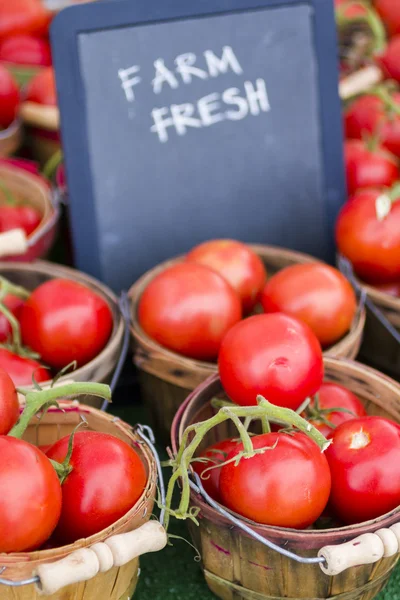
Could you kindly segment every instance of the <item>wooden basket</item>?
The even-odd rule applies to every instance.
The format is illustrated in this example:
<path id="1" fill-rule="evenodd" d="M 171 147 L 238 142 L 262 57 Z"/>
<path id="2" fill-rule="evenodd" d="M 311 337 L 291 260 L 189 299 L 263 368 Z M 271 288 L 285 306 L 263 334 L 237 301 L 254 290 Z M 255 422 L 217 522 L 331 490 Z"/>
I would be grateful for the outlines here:
<path id="1" fill-rule="evenodd" d="M 1 577 L 14 581 L 20 581 L 34 576 L 39 565 L 56 562 L 77 550 L 91 546 L 95 543 L 102 542 L 111 536 L 137 529 L 150 519 L 153 508 L 157 482 L 157 470 L 155 460 L 149 448 L 130 426 L 115 417 L 74 401 L 61 401 L 59 410 L 53 408 L 38 422 L 35 418 L 24 436 L 26 440 L 37 445 L 45 445 L 53 443 L 62 437 L 71 433 L 80 421 L 81 414 L 86 419 L 91 430 L 107 433 L 119 438 L 134 447 L 143 461 L 148 477 L 146 487 L 141 497 L 133 508 L 123 517 L 111 526 L 97 534 L 64 547 L 27 553 L 7 554 L 0 555 L 0 567 L 6 567 Z M 56 593 L 46 597 L 50 600 L 127 600 L 132 597 L 137 583 L 139 572 L 139 559 L 135 558 L 121 568 L 113 567 L 108 571 L 97 575 L 88 581 L 74 584 L 64 587 Z M 33 585 L 14 588 L 0 585 L 1 600 L 38 600 L 42 597 Z"/>
<path id="2" fill-rule="evenodd" d="M 101 283 L 89 276 L 74 269 L 42 261 L 38 261 L 34 263 L 16 263 L 0 262 L 0 274 L 16 285 L 20 285 L 29 290 L 33 290 L 46 281 L 56 278 L 65 278 L 85 285 L 104 299 L 108 304 L 112 312 L 114 325 L 109 341 L 99 355 L 85 365 L 59 379 L 60 382 L 73 379 L 77 381 L 92 381 L 102 383 L 110 382 L 122 349 L 125 325 L 124 320 L 120 312 L 117 299 L 113 292 Z M 100 398 L 85 399 L 86 403 L 99 407 L 101 403 Z"/>
<path id="3" fill-rule="evenodd" d="M 17 151 L 21 144 L 22 140 L 22 126 L 21 122 L 18 118 L 7 128 L 0 132 L 0 157 L 4 157 L 9 156 L 13 154 Z"/>
<path id="4" fill-rule="evenodd" d="M 20 111 L 20 115 L 25 127 L 28 145 L 30 146 L 33 156 L 41 165 L 45 165 L 54 153 L 60 149 L 60 143 L 59 128 L 60 118 L 58 106 L 46 106 L 30 101 L 26 101 L 21 104 Z"/>
<path id="5" fill-rule="evenodd" d="M 192 492 L 191 505 L 200 508 L 199 527 L 190 524 L 190 530 L 195 544 L 201 555 L 204 574 L 211 591 L 224 600 L 268 600 L 281 598 L 306 599 L 370 600 L 383 588 L 398 560 L 398 554 L 375 563 L 351 568 L 333 577 L 325 575 L 317 564 L 309 565 L 300 564 L 273 551 L 244 533 L 210 506 L 198 495 Z M 325 357 L 325 380 L 346 385 L 363 401 L 369 414 L 388 417 L 400 423 L 400 385 L 377 372 L 358 363 Z M 373 521 L 335 529 L 315 530 L 297 530 L 258 525 L 246 520 L 253 530 L 281 547 L 306 557 L 315 557 L 323 546 L 344 543 L 362 534 L 376 531 L 400 522 L 400 507 L 395 510 Z M 209 401 L 223 390 L 217 374 L 197 388 L 180 408 L 174 420 L 171 436 L 173 452 L 177 451 L 184 431 L 187 426 L 212 416 L 215 412 Z M 227 422 L 211 431 L 204 441 L 202 448 L 236 433 Z"/>
<path id="6" fill-rule="evenodd" d="M 129 294 L 131 301 L 131 332 L 133 340 L 134 362 L 139 371 L 139 381 L 144 402 L 149 406 L 153 427 L 162 441 L 168 441 L 173 418 L 178 408 L 192 390 L 209 376 L 217 372 L 217 364 L 189 359 L 164 348 L 147 336 L 138 323 L 137 312 L 140 298 L 144 290 L 152 279 L 167 268 L 183 260 L 182 256 L 163 263 L 143 275 L 131 288 Z M 316 259 L 308 255 L 278 247 L 259 245 L 250 246 L 263 260 L 269 276 L 286 267 L 295 264 L 316 262 Z M 365 319 L 365 312 L 362 307 L 357 313 L 350 330 L 338 343 L 326 350 L 326 354 L 338 357 L 353 358 L 357 355 L 361 342 Z"/>
<path id="7" fill-rule="evenodd" d="M 17 243 L 10 241 L 4 246 L 2 241 L 0 257 L 5 260 L 31 261 L 46 256 L 55 238 L 59 213 L 57 207 L 53 205 L 51 188 L 43 178 L 27 171 L 8 164 L 0 164 L 0 179 L 10 191 L 18 202 L 31 205 L 42 215 L 42 219 L 38 227 L 28 236 L 22 240 L 22 248 L 20 244 L 20 240 L 17 235 Z M 9 240 L 10 231 L 1 235 L 0 238 Z M 5 201 L 3 192 L 0 196 L 0 203 Z"/>

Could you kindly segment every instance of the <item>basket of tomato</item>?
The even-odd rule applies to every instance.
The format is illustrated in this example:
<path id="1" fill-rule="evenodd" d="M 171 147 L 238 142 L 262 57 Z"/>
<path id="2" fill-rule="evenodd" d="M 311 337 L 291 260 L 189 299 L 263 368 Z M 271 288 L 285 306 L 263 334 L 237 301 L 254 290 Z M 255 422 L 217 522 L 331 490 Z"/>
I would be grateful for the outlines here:
<path id="1" fill-rule="evenodd" d="M 400 544 L 400 385 L 370 368 L 352 361 L 327 357 L 323 359 L 312 351 L 307 366 L 301 357 L 294 332 L 298 327 L 284 315 L 259 315 L 235 326 L 224 340 L 219 359 L 219 374 L 212 376 L 194 391 L 178 411 L 171 431 L 173 472 L 167 491 L 167 512 L 188 520 L 192 539 L 201 556 L 203 572 L 209 589 L 220 598 L 256 599 L 279 598 L 372 598 L 383 589 L 398 560 Z M 272 350 L 257 332 L 265 327 L 277 326 L 279 320 L 281 345 Z M 172 506 L 172 491 L 179 480 L 181 489 L 178 507 Z M 241 344 L 251 329 L 255 343 L 251 349 Z"/>
<path id="2" fill-rule="evenodd" d="M 131 330 L 134 348 L 134 363 L 138 368 L 142 395 L 150 410 L 154 428 L 166 441 L 175 412 L 191 390 L 212 374 L 217 372 L 217 359 L 221 343 L 228 330 L 243 318 L 256 312 L 272 313 L 280 311 L 302 318 L 315 333 L 325 352 L 338 357 L 354 358 L 360 346 L 365 316 L 364 308 L 357 306 L 356 297 L 349 283 L 339 271 L 307 255 L 281 248 L 261 245 L 251 246 L 232 240 L 216 240 L 201 244 L 186 255 L 161 264 L 147 273 L 133 285 L 129 293 L 131 301 Z"/>
<path id="3" fill-rule="evenodd" d="M 89 383 L 71 383 L 58 388 L 26 390 L 24 408 L 21 415 L 16 390 L 7 374 L 0 369 L 0 447 L 3 463 L 0 475 L 1 504 L 0 525 L 0 593 L 3 600 L 35 600 L 44 596 L 52 600 L 118 600 L 133 596 L 139 574 L 138 557 L 144 553 L 162 549 L 167 541 L 165 531 L 159 522 L 151 519 L 157 487 L 157 459 L 152 450 L 152 444 L 142 427 L 133 428 L 120 420 L 94 408 L 66 398 L 71 396 L 97 394 L 110 401 L 112 392 L 105 384 Z"/>
<path id="4" fill-rule="evenodd" d="M 94 381 L 106 383 L 110 382 L 120 358 L 124 344 L 125 321 L 120 309 L 118 300 L 111 290 L 91 277 L 73 269 L 41 261 L 33 263 L 14 263 L 0 262 L 0 274 L 3 278 L 0 287 L 0 366 L 7 371 L 17 386 L 32 386 L 32 375 L 39 383 L 48 381 L 69 365 L 75 362 L 76 370 L 72 373 L 66 373 L 59 378 L 60 383 L 72 377 L 76 381 Z M 95 398 L 85 400 L 98 406 L 99 400 Z"/>

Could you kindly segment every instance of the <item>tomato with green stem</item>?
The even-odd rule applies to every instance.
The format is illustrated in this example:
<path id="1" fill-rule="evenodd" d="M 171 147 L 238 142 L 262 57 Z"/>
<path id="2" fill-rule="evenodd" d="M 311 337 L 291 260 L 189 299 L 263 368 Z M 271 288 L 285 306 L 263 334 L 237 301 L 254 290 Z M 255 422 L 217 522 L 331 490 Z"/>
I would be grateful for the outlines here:
<path id="1" fill-rule="evenodd" d="M 196 457 L 203 460 L 194 460 L 192 466 L 195 472 L 200 476 L 202 484 L 205 490 L 212 498 L 218 502 L 221 502 L 219 490 L 219 482 L 221 469 L 217 465 L 226 461 L 227 456 L 238 444 L 240 440 L 226 439 L 209 446 Z"/>
<path id="2" fill-rule="evenodd" d="M 23 386 L 32 385 L 33 377 L 38 383 L 48 381 L 51 379 L 51 375 L 48 369 L 47 369 L 35 359 L 19 355 L 6 348 L 0 347 L 0 367 L 8 373 L 12 380 L 15 386 Z"/>
<path id="3" fill-rule="evenodd" d="M 347 185 L 348 194 L 352 195 L 358 190 L 372 187 L 376 188 L 391 187 L 396 181 L 400 179 L 400 174 L 396 157 L 380 145 L 377 138 L 371 138 L 363 140 L 346 140 L 344 148 Z"/>
<path id="4" fill-rule="evenodd" d="M 297 319 L 282 313 L 274 313 L 251 316 L 232 327 L 223 339 L 219 353 L 218 366 L 222 385 L 231 400 L 240 405 L 255 405 L 258 393 L 266 397 L 272 404 L 297 409 L 306 398 L 315 394 L 321 386 L 323 379 L 323 360 L 321 346 L 316 336 L 306 324 Z"/>
<path id="5" fill-rule="evenodd" d="M 261 451 L 252 457 L 240 459 L 238 464 L 230 462 L 222 467 L 219 482 L 219 486 L 222 503 L 231 510 L 257 523 L 281 527 L 300 529 L 306 528 L 319 518 L 327 504 L 331 487 L 331 477 L 327 461 L 317 444 L 303 433 L 296 432 L 290 435 L 283 433 L 269 433 L 256 436 L 252 438 L 253 449 Z M 242 443 L 228 454 L 228 462 L 244 449 Z"/>
<path id="6" fill-rule="evenodd" d="M 332 443 L 326 451 L 326 455 L 332 475 L 332 486 L 329 505 L 344 524 L 354 524 L 377 518 L 400 506 L 400 427 L 395 423 L 385 418 L 371 416 L 347 421 L 338 426 L 331 435 Z"/>

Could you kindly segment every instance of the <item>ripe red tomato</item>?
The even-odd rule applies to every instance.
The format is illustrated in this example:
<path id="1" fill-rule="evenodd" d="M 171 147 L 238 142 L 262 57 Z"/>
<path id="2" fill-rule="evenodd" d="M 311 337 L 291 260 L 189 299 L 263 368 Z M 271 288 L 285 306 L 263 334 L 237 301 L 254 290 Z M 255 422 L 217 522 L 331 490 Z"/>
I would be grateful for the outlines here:
<path id="1" fill-rule="evenodd" d="M 210 459 L 206 462 L 193 462 L 192 466 L 194 470 L 200 477 L 205 491 L 215 500 L 221 504 L 221 500 L 219 490 L 219 483 L 221 468 L 214 468 L 204 473 L 204 477 L 201 476 L 203 472 L 218 463 L 222 463 L 226 460 L 227 456 L 238 444 L 238 440 L 225 439 L 210 446 L 205 450 L 199 454 L 199 457 Z"/>
<path id="2" fill-rule="evenodd" d="M 252 316 L 235 325 L 224 337 L 219 354 L 218 364 L 221 381 L 226 392 L 232 401 L 240 405 L 256 405 L 256 395 L 261 394 L 272 403 L 281 406 L 297 409 L 306 398 L 315 394 L 321 386 L 323 378 L 323 360 L 321 347 L 316 337 L 306 324 L 290 316 L 279 313 Z"/>
<path id="3" fill-rule="evenodd" d="M 400 281 L 390 283 L 377 285 L 373 286 L 379 291 L 387 294 L 394 297 L 400 298 Z"/>
<path id="4" fill-rule="evenodd" d="M 16 118 L 20 102 L 20 95 L 18 86 L 12 75 L 4 66 L 0 64 L 0 129 L 7 129 Z"/>
<path id="5" fill-rule="evenodd" d="M 246 459 L 241 459 L 238 465 L 233 462 L 222 466 L 219 487 L 223 504 L 233 511 L 255 522 L 269 525 L 299 529 L 308 527 L 321 515 L 328 501 L 331 484 L 331 478 L 327 460 L 315 442 L 302 433 L 298 432 L 292 435 L 281 433 L 274 433 L 259 435 L 252 438 L 254 449 L 269 448 L 265 452 Z M 228 461 L 244 448 L 241 443 L 228 456 Z"/>
<path id="6" fill-rule="evenodd" d="M 323 347 L 332 345 L 347 333 L 355 316 L 357 304 L 356 297 L 352 287 L 348 281 L 337 269 L 321 263 L 291 265 L 281 270 L 268 281 L 263 291 L 261 301 L 264 311 L 268 313 L 283 312 L 299 319 L 307 324 L 314 333 Z"/>
<path id="7" fill-rule="evenodd" d="M 56 539 L 65 543 L 71 543 L 80 538 L 86 538 L 106 528 L 124 516 L 138 501 L 144 490 L 147 478 L 144 466 L 138 454 L 125 442 L 109 434 L 89 431 L 75 433 L 70 464 L 73 469 L 62 485 L 62 513 L 55 534 Z M 69 436 L 66 436 L 52 446 L 46 453 L 49 458 L 62 463 L 68 452 Z"/>
<path id="8" fill-rule="evenodd" d="M 0 436 L 6 435 L 10 431 L 17 421 L 20 414 L 18 396 L 13 382 L 7 372 L 0 368 Z"/>
<path id="9" fill-rule="evenodd" d="M 24 301 L 20 298 L 11 294 L 7 294 L 1 302 L 18 320 Z M 6 317 L 0 312 L 0 343 L 7 341 L 10 338 L 12 331 L 10 324 Z"/>
<path id="10" fill-rule="evenodd" d="M 338 517 L 346 524 L 358 523 L 379 517 L 400 505 L 400 426 L 386 419 L 378 417 L 365 417 L 348 421 L 340 425 L 331 436 L 333 442 L 326 451 L 332 477 L 332 485 L 330 505 Z"/>
<path id="11" fill-rule="evenodd" d="M 379 283 L 387 283 L 400 280 L 400 201 L 394 202 L 388 215 L 382 220 L 378 220 L 376 212 L 376 200 L 382 193 L 377 190 L 366 190 L 360 192 L 341 208 L 336 225 L 336 240 L 339 251 L 350 260 L 357 274 L 366 282 L 374 284 Z"/>
<path id="12" fill-rule="evenodd" d="M 25 358 L 11 352 L 4 348 L 0 348 L 0 367 L 8 373 L 16 387 L 32 384 L 32 376 L 34 375 L 36 381 L 39 382 L 49 381 L 51 378 L 50 372 L 38 362 L 36 360 Z"/>
<path id="13" fill-rule="evenodd" d="M 54 71 L 52 67 L 47 67 L 42 70 L 30 80 L 27 86 L 26 95 L 26 100 L 48 106 L 57 106 L 57 97 Z"/>
<path id="14" fill-rule="evenodd" d="M 1 458 L 0 481 L 0 552 L 22 552 L 37 549 L 49 538 L 56 526 L 61 512 L 61 487 L 55 471 L 49 460 L 39 449 L 24 441 L 9 436 L 0 436 L 0 454 Z"/>
<path id="15" fill-rule="evenodd" d="M 344 422 L 358 417 L 362 417 L 367 415 L 364 405 L 358 397 L 345 387 L 339 384 L 324 382 L 318 393 L 318 408 L 323 411 L 327 410 L 330 411 L 336 408 L 341 408 L 350 412 L 341 412 L 336 411 L 323 414 L 324 418 L 330 422 L 333 427 L 331 427 L 318 418 L 318 414 L 312 414 L 315 410 L 315 402 L 312 400 L 307 411 L 307 419 L 327 438 L 337 426 Z"/>
<path id="16" fill-rule="evenodd" d="M 25 231 L 26 235 L 29 235 L 38 228 L 43 218 L 41 214 L 33 207 L 29 205 L 3 204 L 0 207 L 0 232 L 3 232 L 15 229 L 21 228 Z"/>
<path id="17" fill-rule="evenodd" d="M 399 179 L 400 175 L 397 162 L 396 157 L 379 145 L 374 148 L 368 147 L 365 141 L 357 140 L 347 140 L 345 143 L 345 160 L 348 194 L 353 195 L 356 191 L 360 189 L 373 187 L 377 188 L 384 187 L 389 187 Z"/>
<path id="18" fill-rule="evenodd" d="M 141 296 L 138 312 L 139 322 L 144 331 L 161 345 L 181 354 L 198 360 L 215 360 L 222 340 L 227 331 L 241 319 L 242 312 L 240 298 L 230 285 L 217 273 L 209 268 L 199 264 L 185 262 L 169 267 L 157 275 L 149 284 Z"/>
<path id="19" fill-rule="evenodd" d="M 400 5 L 397 0 L 374 0 L 374 6 L 377 11 L 384 22 L 390 34 L 393 35 L 400 32 Z"/>
<path id="20" fill-rule="evenodd" d="M 362 139 L 365 133 L 378 135 L 379 140 L 381 144 L 396 156 L 400 158 L 400 116 L 393 113 L 384 103 L 381 99 L 373 95 L 363 95 L 353 102 L 345 113 L 345 132 L 347 138 L 358 139 Z M 396 92 L 391 95 L 393 101 L 400 106 L 400 92 Z"/>
<path id="21" fill-rule="evenodd" d="M 384 72 L 387 77 L 396 81 L 400 83 L 400 34 L 390 39 L 384 54 L 376 58 L 376 59 L 381 66 Z"/>
<path id="22" fill-rule="evenodd" d="M 13 166 L 27 171 L 36 175 L 40 175 L 40 171 L 39 164 L 36 162 L 31 160 L 18 157 L 0 157 L 0 164 L 9 164 Z"/>
<path id="23" fill-rule="evenodd" d="M 49 66 L 52 64 L 50 44 L 45 39 L 25 34 L 20 34 L 0 41 L 0 60 L 4 62 L 21 65 L 40 66 Z"/>
<path id="24" fill-rule="evenodd" d="M 335 8 L 340 11 L 346 19 L 350 19 L 366 15 L 367 13 L 364 5 L 356 0 L 335 0 Z"/>
<path id="25" fill-rule="evenodd" d="M 244 315 L 250 312 L 259 300 L 262 289 L 266 281 L 267 273 L 264 265 L 260 257 L 247 245 L 238 241 L 222 239 L 223 240 L 211 240 L 199 245 L 190 251 L 186 256 L 186 260 L 202 264 L 211 268 L 216 271 L 228 281 L 236 291 L 241 298 Z"/>
<path id="26" fill-rule="evenodd" d="M 0 38 L 10 37 L 19 34 L 31 34 L 43 36 L 47 34 L 49 25 L 52 18 L 52 13 L 45 8 L 44 3 L 40 0 L 0 0 Z"/>
<path id="27" fill-rule="evenodd" d="M 113 326 L 113 317 L 109 306 L 106 301 L 89 288 L 79 283 L 65 279 L 54 279 L 44 283 L 34 290 L 22 308 L 20 319 L 21 333 L 24 344 L 40 354 L 43 361 L 52 367 L 59 369 L 76 360 L 79 366 L 84 365 L 97 356 L 105 346 L 111 334 Z"/>

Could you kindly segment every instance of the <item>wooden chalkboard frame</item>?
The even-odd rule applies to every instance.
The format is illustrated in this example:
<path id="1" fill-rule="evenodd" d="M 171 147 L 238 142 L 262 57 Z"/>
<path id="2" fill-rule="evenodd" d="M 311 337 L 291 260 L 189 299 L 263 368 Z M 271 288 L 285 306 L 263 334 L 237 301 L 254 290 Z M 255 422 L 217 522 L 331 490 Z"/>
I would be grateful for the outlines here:
<path id="1" fill-rule="evenodd" d="M 342 146 L 342 125 L 340 119 L 340 101 L 338 91 L 338 80 L 332 74 L 338 71 L 337 45 L 336 32 L 332 24 L 334 17 L 333 0 L 204 0 L 200 3 L 191 3 L 186 0 L 174 0 L 170 3 L 163 0 L 118 0 L 111 2 L 99 2 L 70 7 L 60 12 L 52 22 L 51 37 L 61 117 L 61 127 L 69 192 L 76 200 L 71 212 L 72 233 L 75 258 L 78 268 L 102 280 L 102 268 L 95 208 L 94 192 L 91 178 L 90 159 L 86 131 L 85 96 L 80 70 L 78 47 L 78 34 L 117 28 L 191 18 L 237 13 L 284 6 L 307 5 L 314 9 L 314 40 L 318 74 L 317 84 L 319 97 L 324 192 L 327 217 L 332 228 L 338 208 L 338 197 L 343 201 L 346 197 L 344 175 L 341 181 L 337 181 L 337 164 L 343 161 Z"/>

